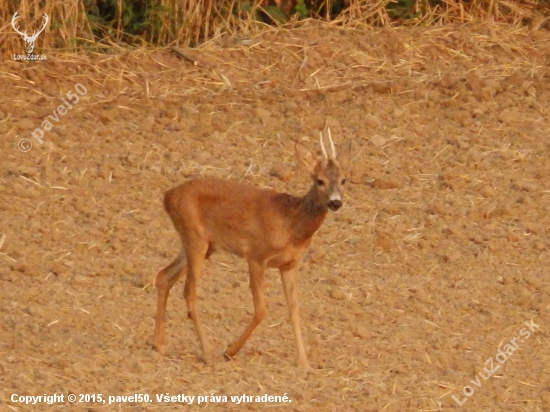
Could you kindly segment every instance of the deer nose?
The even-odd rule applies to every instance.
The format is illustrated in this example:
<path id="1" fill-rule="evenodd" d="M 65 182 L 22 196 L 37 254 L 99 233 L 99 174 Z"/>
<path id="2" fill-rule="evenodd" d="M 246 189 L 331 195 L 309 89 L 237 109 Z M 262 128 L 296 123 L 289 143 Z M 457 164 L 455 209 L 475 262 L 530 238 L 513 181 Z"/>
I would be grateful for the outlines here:
<path id="1" fill-rule="evenodd" d="M 342 201 L 338 199 L 334 199 L 329 201 L 328 206 L 332 211 L 335 211 L 339 209 L 342 205 Z"/>

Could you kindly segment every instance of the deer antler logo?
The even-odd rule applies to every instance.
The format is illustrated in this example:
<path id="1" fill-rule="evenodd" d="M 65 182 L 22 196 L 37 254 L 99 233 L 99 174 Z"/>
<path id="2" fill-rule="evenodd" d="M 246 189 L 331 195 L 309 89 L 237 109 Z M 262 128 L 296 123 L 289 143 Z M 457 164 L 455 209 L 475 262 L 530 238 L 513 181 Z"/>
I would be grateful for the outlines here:
<path id="1" fill-rule="evenodd" d="M 17 21 L 19 12 L 17 11 L 14 15 L 11 22 L 12 26 L 17 33 L 22 36 L 22 37 L 25 42 L 25 47 L 28 54 L 32 54 L 33 50 L 34 50 L 35 42 L 40 33 L 42 33 L 46 27 L 49 21 L 49 18 L 47 14 L 44 14 L 43 19 L 44 17 L 44 22 L 42 28 L 34 31 L 32 36 L 28 36 L 27 32 L 21 32 L 16 24 L 16 19 Z"/>

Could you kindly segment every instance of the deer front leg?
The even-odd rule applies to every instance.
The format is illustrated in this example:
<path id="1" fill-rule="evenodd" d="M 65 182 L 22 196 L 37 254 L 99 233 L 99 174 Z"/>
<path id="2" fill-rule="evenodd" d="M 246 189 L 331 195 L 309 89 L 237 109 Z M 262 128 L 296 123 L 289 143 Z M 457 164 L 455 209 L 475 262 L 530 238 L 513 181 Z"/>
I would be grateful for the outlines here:
<path id="1" fill-rule="evenodd" d="M 299 369 L 312 370 L 307 360 L 302 337 L 299 304 L 296 287 L 297 279 L 297 272 L 296 268 L 286 270 L 281 270 L 280 269 L 284 292 L 288 307 L 290 320 L 295 338 L 296 348 L 296 358 Z"/>
<path id="2" fill-rule="evenodd" d="M 252 292 L 254 305 L 254 315 L 252 320 L 240 337 L 230 344 L 226 350 L 224 355 L 228 358 L 231 358 L 239 352 L 254 330 L 263 320 L 266 314 L 266 306 L 264 294 L 265 293 L 264 274 L 265 268 L 263 265 L 256 262 L 249 262 L 249 267 L 250 287 Z"/>

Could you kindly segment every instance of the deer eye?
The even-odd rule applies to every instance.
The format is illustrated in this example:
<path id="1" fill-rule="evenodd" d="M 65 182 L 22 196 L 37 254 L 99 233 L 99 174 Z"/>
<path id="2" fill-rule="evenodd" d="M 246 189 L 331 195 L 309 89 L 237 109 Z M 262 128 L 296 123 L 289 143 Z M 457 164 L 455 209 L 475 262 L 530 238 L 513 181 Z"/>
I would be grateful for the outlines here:
<path id="1" fill-rule="evenodd" d="M 346 183 L 346 179 L 345 178 L 341 180 L 341 184 L 344 185 Z"/>
<path id="2" fill-rule="evenodd" d="M 317 179 L 317 184 L 320 186 L 324 186 L 325 184 L 325 182 L 323 180 L 319 179 Z"/>

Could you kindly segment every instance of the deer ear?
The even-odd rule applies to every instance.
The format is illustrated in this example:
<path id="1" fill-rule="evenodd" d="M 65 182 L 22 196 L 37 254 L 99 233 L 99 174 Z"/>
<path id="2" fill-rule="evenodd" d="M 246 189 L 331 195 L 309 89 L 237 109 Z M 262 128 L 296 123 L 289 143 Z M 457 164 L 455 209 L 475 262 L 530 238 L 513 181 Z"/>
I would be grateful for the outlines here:
<path id="1" fill-rule="evenodd" d="M 317 159 L 313 154 L 306 146 L 301 143 L 297 141 L 295 145 L 295 150 L 296 156 L 299 161 L 305 168 L 309 173 L 313 175 L 315 171 L 317 164 Z"/>
<path id="2" fill-rule="evenodd" d="M 342 168 L 346 168 L 346 167 L 351 155 L 352 145 L 352 140 L 348 140 L 337 155 L 337 160 L 338 162 Z"/>

